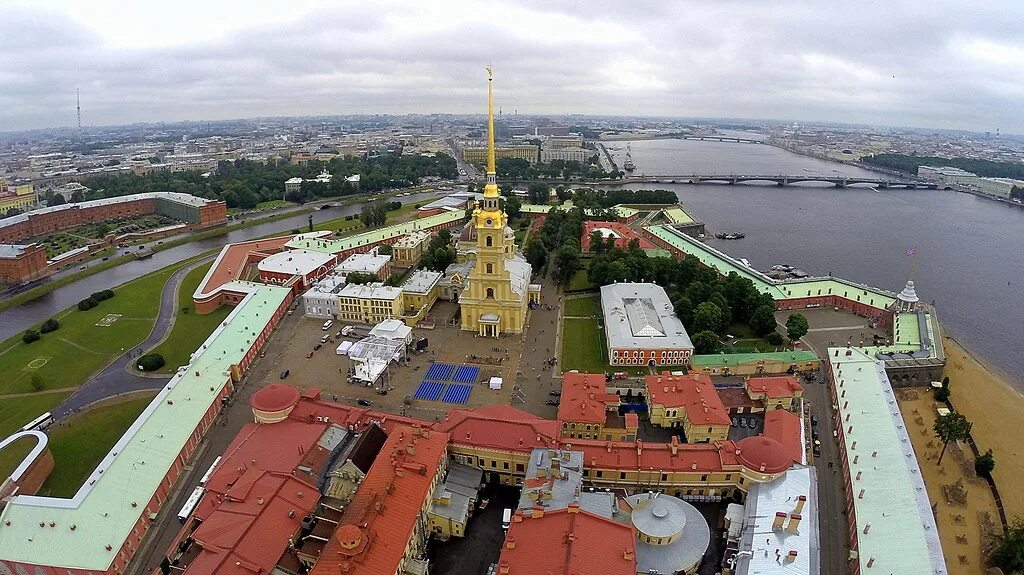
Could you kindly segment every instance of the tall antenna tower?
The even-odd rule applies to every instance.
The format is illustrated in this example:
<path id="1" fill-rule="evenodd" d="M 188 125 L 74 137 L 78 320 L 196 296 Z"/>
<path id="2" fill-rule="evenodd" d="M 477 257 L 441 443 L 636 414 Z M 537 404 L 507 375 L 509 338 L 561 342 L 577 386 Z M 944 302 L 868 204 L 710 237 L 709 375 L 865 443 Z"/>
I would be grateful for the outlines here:
<path id="1" fill-rule="evenodd" d="M 80 89 L 76 88 L 76 103 L 77 123 L 78 133 L 80 137 L 81 135 L 82 128 L 81 117 L 80 94 Z"/>

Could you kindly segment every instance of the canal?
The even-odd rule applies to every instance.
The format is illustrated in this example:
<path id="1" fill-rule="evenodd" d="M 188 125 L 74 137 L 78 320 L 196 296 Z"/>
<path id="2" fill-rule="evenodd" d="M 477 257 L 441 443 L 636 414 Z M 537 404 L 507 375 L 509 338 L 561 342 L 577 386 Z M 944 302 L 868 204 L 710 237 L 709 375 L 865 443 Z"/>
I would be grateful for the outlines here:
<path id="1" fill-rule="evenodd" d="M 221 247 L 228 243 L 248 240 L 307 226 L 309 213 L 300 213 L 293 216 L 232 231 L 226 234 L 181 245 L 156 253 L 150 258 L 132 261 L 100 272 L 58 289 L 14 308 L 0 312 L 0 340 L 7 338 L 36 324 L 73 305 L 97 291 L 108 289 L 172 264 Z M 345 205 L 311 212 L 314 223 L 335 219 L 360 212 L 362 204 Z M 406 204 L 431 199 L 440 195 L 435 190 L 416 194 L 396 199 Z"/>

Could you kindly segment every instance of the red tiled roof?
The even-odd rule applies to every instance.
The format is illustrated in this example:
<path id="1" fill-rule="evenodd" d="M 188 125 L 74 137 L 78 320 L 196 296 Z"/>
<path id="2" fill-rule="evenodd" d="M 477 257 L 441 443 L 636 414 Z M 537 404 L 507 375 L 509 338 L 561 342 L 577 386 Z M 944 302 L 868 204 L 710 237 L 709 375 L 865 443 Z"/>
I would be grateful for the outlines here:
<path id="1" fill-rule="evenodd" d="M 605 424 L 607 410 L 606 401 L 618 402 L 619 398 L 614 395 L 609 396 L 606 392 L 606 379 L 604 374 L 595 374 L 573 373 L 568 372 L 564 375 L 557 419 L 560 426 L 563 421 L 568 422 Z"/>
<path id="2" fill-rule="evenodd" d="M 397 426 L 391 432 L 380 453 L 363 480 L 341 519 L 342 524 L 328 542 L 310 573 L 316 575 L 345 573 L 352 575 L 395 573 L 421 514 L 421 510 L 430 493 L 433 479 L 445 459 L 449 434 L 405 426 Z M 358 538 L 353 527 L 360 531 Z"/>
<path id="3" fill-rule="evenodd" d="M 434 429 L 451 434 L 451 443 L 466 444 L 510 451 L 530 452 L 534 447 L 547 448 L 558 448 L 558 425 L 556 421 L 546 419 L 506 405 L 493 405 L 470 410 L 452 410 L 446 415 L 445 419 L 434 425 Z"/>
<path id="4" fill-rule="evenodd" d="M 224 246 L 214 263 L 215 267 L 211 270 L 200 285 L 198 292 L 206 294 L 210 294 L 224 284 L 240 278 L 248 264 L 261 260 L 268 255 L 281 251 L 286 243 L 291 240 L 291 236 L 278 237 L 234 243 Z M 257 257 L 249 257 L 253 255 Z"/>
<path id="5" fill-rule="evenodd" d="M 671 408 L 683 408 L 690 423 L 697 425 L 731 425 L 731 419 L 709 376 L 705 374 L 695 374 L 682 376 L 664 375 L 647 375 L 646 380 L 649 402 Z"/>
<path id="6" fill-rule="evenodd" d="M 780 442 L 770 437 L 760 435 L 747 437 L 740 440 L 736 445 L 739 451 L 737 457 L 742 464 L 749 469 L 766 473 L 779 473 L 789 468 L 793 461 Z"/>
<path id="7" fill-rule="evenodd" d="M 584 452 L 584 467 L 589 468 L 618 469 L 624 470 L 697 471 L 716 472 L 738 467 L 739 463 L 735 455 L 735 444 L 731 441 L 716 443 L 679 443 L 676 438 L 670 443 L 646 443 L 641 441 L 627 442 L 575 439 L 563 443 L 571 443 L 572 449 Z"/>
<path id="8" fill-rule="evenodd" d="M 640 236 L 633 230 L 624 224 L 617 222 L 591 221 L 585 221 L 581 237 L 581 251 L 586 252 L 590 252 L 590 237 L 593 231 L 599 228 L 611 229 L 621 237 L 616 238 L 615 243 L 616 247 L 626 248 L 633 239 L 637 239 L 642 250 L 648 250 L 656 248 L 649 240 Z"/>
<path id="9" fill-rule="evenodd" d="M 770 411 L 765 414 L 763 435 L 774 439 L 780 443 L 788 457 L 793 461 L 798 463 L 802 462 L 803 448 L 801 436 L 803 422 L 799 416 L 786 410 L 779 409 Z"/>
<path id="10" fill-rule="evenodd" d="M 282 411 L 294 406 L 299 400 L 301 396 L 300 392 L 297 388 L 286 384 L 273 383 L 255 392 L 250 401 L 251 407 L 257 410 L 265 412 L 275 412 Z"/>
<path id="11" fill-rule="evenodd" d="M 574 507 L 546 512 L 534 519 L 530 510 L 517 512 L 506 538 L 498 563 L 498 573 L 512 575 L 530 574 L 561 575 L 586 575 L 599 573 L 603 575 L 636 575 L 636 559 L 635 540 L 631 526 L 613 521 Z"/>
<path id="12" fill-rule="evenodd" d="M 745 383 L 749 394 L 764 394 L 765 397 L 773 399 L 794 397 L 804 389 L 794 377 L 788 376 L 758 377 L 752 377 L 747 379 Z"/>

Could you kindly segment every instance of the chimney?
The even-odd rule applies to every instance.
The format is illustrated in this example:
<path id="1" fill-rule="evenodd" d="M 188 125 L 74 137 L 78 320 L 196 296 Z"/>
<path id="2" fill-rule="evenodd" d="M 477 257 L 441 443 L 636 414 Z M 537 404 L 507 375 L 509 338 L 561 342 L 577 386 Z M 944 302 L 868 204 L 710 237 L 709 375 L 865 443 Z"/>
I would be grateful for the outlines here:
<path id="1" fill-rule="evenodd" d="M 504 575 L 510 573 L 510 567 L 508 561 L 504 561 L 500 563 L 498 573 Z"/>
<path id="2" fill-rule="evenodd" d="M 871 524 L 869 523 L 867 523 L 864 528 L 863 531 L 864 534 L 868 534 L 870 530 L 871 526 Z"/>
<path id="3" fill-rule="evenodd" d="M 796 560 L 798 553 L 796 550 L 790 550 L 788 554 L 787 555 L 787 561 L 791 562 Z"/>
<path id="4" fill-rule="evenodd" d="M 774 531 L 782 529 L 787 515 L 786 513 L 780 511 L 776 513 L 776 515 L 772 525 L 772 530 Z"/>
<path id="5" fill-rule="evenodd" d="M 539 506 L 535 506 L 531 508 L 531 518 L 542 518 L 544 515 L 544 508 Z"/>
<path id="6" fill-rule="evenodd" d="M 672 456 L 673 455 L 677 455 L 678 451 L 679 442 L 678 441 L 678 437 L 674 434 L 671 439 L 670 446 Z"/>
<path id="7" fill-rule="evenodd" d="M 865 489 L 861 489 L 859 492 L 858 497 L 858 499 L 862 499 L 865 493 Z"/>
<path id="8" fill-rule="evenodd" d="M 875 560 L 875 558 L 874 557 L 870 557 L 866 565 L 867 565 L 868 568 L 872 567 Z"/>
<path id="9" fill-rule="evenodd" d="M 801 519 L 801 514 L 794 513 L 789 516 L 789 521 L 786 528 L 787 532 L 794 534 L 798 533 L 798 529 Z"/>
<path id="10" fill-rule="evenodd" d="M 578 514 L 580 510 L 580 506 L 578 503 L 574 502 L 570 504 L 569 504 L 567 508 L 567 513 L 572 514 Z"/>
<path id="11" fill-rule="evenodd" d="M 627 547 L 624 551 L 623 556 L 624 560 L 629 561 L 633 561 L 635 557 L 634 551 L 628 548 Z"/>
<path id="12" fill-rule="evenodd" d="M 509 537 L 506 539 L 506 543 L 505 547 L 510 550 L 515 548 L 516 544 L 515 539 L 515 537 Z"/>
<path id="13" fill-rule="evenodd" d="M 858 471 L 855 478 L 857 480 L 861 480 L 862 475 L 862 471 Z"/>
<path id="14" fill-rule="evenodd" d="M 795 510 L 794 512 L 797 514 L 801 514 L 807 499 L 807 497 L 803 495 L 798 497 Z"/>

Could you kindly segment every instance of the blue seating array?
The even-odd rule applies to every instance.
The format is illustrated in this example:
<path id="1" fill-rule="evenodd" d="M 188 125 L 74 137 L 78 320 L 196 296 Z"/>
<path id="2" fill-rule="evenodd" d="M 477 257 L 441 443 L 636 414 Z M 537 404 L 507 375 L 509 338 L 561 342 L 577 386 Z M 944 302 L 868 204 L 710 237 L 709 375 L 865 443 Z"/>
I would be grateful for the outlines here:
<path id="1" fill-rule="evenodd" d="M 472 385 L 466 384 L 449 384 L 446 389 L 441 399 L 441 401 L 449 403 L 466 403 L 472 390 Z"/>
<path id="2" fill-rule="evenodd" d="M 425 380 L 420 383 L 414 395 L 415 398 L 434 401 L 438 400 L 441 396 L 446 384 L 434 381 L 427 381 Z"/>
<path id="3" fill-rule="evenodd" d="M 454 372 L 456 368 L 454 365 L 443 363 L 432 363 L 425 376 L 426 379 L 437 381 L 446 381 L 451 379 L 451 376 Z"/>
<path id="4" fill-rule="evenodd" d="M 479 367 L 462 365 L 458 366 L 453 377 L 453 381 L 464 383 L 474 383 L 476 380 L 479 373 Z"/>

